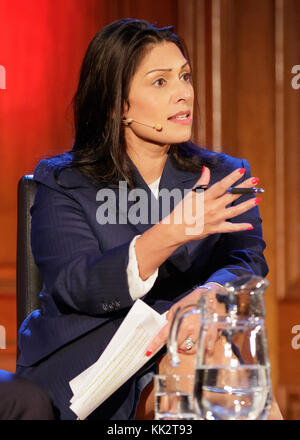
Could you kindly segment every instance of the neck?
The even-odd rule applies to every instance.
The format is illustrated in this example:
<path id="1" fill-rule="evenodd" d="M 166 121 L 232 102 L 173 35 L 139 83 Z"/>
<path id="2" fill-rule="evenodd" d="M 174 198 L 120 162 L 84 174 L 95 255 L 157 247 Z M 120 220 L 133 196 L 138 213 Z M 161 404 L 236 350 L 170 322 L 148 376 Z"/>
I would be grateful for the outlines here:
<path id="1" fill-rule="evenodd" d="M 149 185 L 160 177 L 163 171 L 168 155 L 170 145 L 159 146 L 151 144 L 151 146 L 147 148 L 133 148 L 128 145 L 126 150 L 128 155 L 136 167 L 146 183 Z"/>

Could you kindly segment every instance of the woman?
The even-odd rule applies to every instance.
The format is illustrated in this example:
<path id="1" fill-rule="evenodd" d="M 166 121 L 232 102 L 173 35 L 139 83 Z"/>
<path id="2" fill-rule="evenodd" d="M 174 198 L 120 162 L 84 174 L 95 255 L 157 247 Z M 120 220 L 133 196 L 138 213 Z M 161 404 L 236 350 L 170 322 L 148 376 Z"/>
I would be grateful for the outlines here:
<path id="1" fill-rule="evenodd" d="M 194 106 L 194 95 L 189 58 L 183 45 L 170 28 L 159 29 L 143 21 L 126 19 L 107 25 L 94 37 L 84 58 L 78 88 L 74 98 L 75 138 L 72 150 L 67 154 L 40 162 L 33 173 L 38 187 L 32 211 L 32 249 L 43 278 L 42 309 L 34 312 L 23 323 L 19 335 L 20 356 L 18 360 L 18 373 L 28 377 L 49 392 L 60 419 L 73 419 L 77 417 L 68 407 L 72 394 L 68 382 L 98 359 L 136 299 L 140 298 L 160 313 L 168 311 L 169 322 L 179 302 L 193 302 L 198 294 L 194 286 L 203 285 L 216 289 L 246 272 L 266 276 L 267 267 L 263 254 L 264 247 L 257 204 L 259 199 L 229 194 L 226 190 L 233 185 L 255 186 L 259 179 L 251 177 L 247 161 L 209 152 L 190 143 Z M 95 411 L 89 418 L 118 419 L 147 418 L 153 408 L 151 374 L 167 365 L 164 351 L 156 351 L 166 340 L 169 323 L 147 348 L 148 363 Z M 176 206 L 173 199 L 166 213 L 164 200 L 160 205 L 156 198 L 160 189 L 180 191 L 181 197 Z M 134 203 L 133 189 L 146 196 L 146 202 L 139 205 L 140 219 Z M 190 190 L 200 184 L 208 185 L 201 210 L 197 209 L 204 196 Z M 192 356 L 186 356 L 180 371 L 189 371 Z M 189 348 L 185 342 L 181 348 L 184 352 Z"/>

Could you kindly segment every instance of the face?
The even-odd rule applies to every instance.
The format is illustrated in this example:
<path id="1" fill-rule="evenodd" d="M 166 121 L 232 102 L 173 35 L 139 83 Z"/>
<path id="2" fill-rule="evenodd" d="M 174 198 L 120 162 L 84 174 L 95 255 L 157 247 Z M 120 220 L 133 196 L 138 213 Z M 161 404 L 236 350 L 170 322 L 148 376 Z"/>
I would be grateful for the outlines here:
<path id="1" fill-rule="evenodd" d="M 125 108 L 123 117 L 136 120 L 125 127 L 125 138 L 127 146 L 136 143 L 151 143 L 163 145 L 188 141 L 191 137 L 194 94 L 193 87 L 191 83 L 190 66 L 178 47 L 173 43 L 166 42 L 154 46 L 141 61 L 132 79 L 129 94 L 130 109 Z M 150 125 L 149 127 L 140 123 Z M 151 127 L 157 125 L 156 129 Z"/>

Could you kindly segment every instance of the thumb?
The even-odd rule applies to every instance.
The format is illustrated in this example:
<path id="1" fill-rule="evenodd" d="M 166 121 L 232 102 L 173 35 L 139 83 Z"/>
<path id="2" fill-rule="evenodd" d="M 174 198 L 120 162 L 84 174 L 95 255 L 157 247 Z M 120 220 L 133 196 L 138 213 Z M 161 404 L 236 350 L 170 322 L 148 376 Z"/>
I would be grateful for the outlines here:
<path id="1" fill-rule="evenodd" d="M 209 168 L 203 165 L 203 168 L 201 176 L 198 180 L 193 187 L 195 188 L 196 186 L 201 185 L 208 185 L 210 181 L 210 172 Z"/>

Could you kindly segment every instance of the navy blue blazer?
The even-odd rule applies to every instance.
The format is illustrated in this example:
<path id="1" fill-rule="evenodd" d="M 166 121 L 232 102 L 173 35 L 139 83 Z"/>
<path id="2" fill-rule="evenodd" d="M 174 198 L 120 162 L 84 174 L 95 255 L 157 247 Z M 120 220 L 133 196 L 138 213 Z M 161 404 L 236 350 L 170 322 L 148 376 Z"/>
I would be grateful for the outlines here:
<path id="1" fill-rule="evenodd" d="M 80 336 L 99 326 L 106 332 L 105 324 L 117 318 L 124 317 L 133 303 L 128 286 L 126 270 L 128 262 L 129 245 L 134 236 L 147 230 L 152 224 L 99 224 L 97 220 L 97 210 L 104 201 L 97 200 L 97 188 L 76 169 L 65 169 L 59 176 L 61 187 L 55 182 L 54 173 L 57 166 L 57 159 L 45 159 L 38 164 L 34 172 L 34 178 L 39 185 L 32 210 L 32 250 L 44 282 L 41 294 L 42 308 L 31 313 L 23 323 L 19 331 L 18 340 L 20 354 L 17 364 L 21 366 L 31 366 Z M 249 222 L 254 226 L 254 230 L 224 234 L 215 234 L 203 239 L 192 241 L 181 246 L 159 267 L 158 276 L 152 288 L 142 299 L 159 312 L 169 309 L 174 301 L 191 290 L 196 284 L 214 281 L 223 284 L 245 273 L 250 273 L 265 276 L 268 270 L 263 254 L 265 244 L 262 238 L 261 221 L 258 208 L 254 207 L 246 213 L 234 218 L 233 222 Z M 180 188 L 182 192 L 193 187 L 201 174 L 176 169 L 169 155 L 160 180 L 159 188 Z M 241 181 L 251 176 L 248 161 L 223 155 L 219 165 L 211 167 L 211 185 L 240 166 L 247 170 Z M 133 165 L 138 188 L 144 188 L 153 202 L 152 192 L 139 173 L 137 168 Z M 118 214 L 118 186 L 109 185 L 116 195 L 116 209 Z M 241 196 L 235 203 L 239 203 L 249 196 Z M 127 209 L 135 202 L 127 201 Z M 158 210 L 161 217 L 161 206 Z"/>

